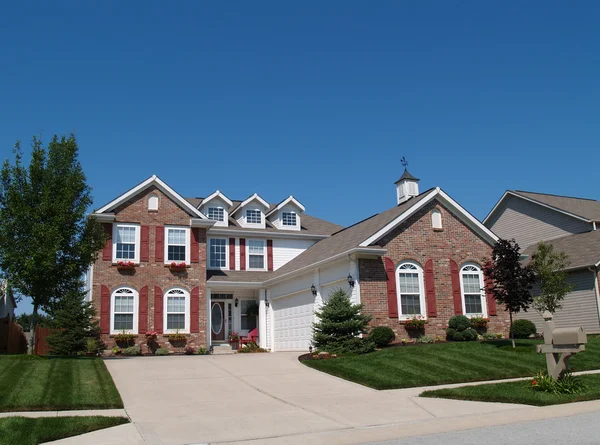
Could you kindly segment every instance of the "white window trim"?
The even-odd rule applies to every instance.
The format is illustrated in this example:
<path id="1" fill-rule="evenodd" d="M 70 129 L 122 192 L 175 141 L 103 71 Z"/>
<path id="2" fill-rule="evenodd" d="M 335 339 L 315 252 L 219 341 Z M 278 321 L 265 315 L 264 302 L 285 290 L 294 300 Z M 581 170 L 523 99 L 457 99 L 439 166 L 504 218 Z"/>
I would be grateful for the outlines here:
<path id="1" fill-rule="evenodd" d="M 226 217 L 226 211 L 224 207 L 222 206 L 216 205 L 212 205 L 214 206 L 208 206 L 206 209 L 206 213 L 208 218 L 214 221 L 220 222 L 224 222 Z M 216 219 L 212 219 L 210 216 L 210 210 L 212 209 L 218 210 L 220 209 L 222 213 L 223 218 L 222 220 Z"/>
<path id="2" fill-rule="evenodd" d="M 112 244 L 112 262 L 115 263 L 118 261 L 132 261 L 137 264 L 141 263 L 140 262 L 141 229 L 139 224 L 131 223 L 113 223 Z M 117 259 L 117 227 L 131 227 L 135 228 L 135 240 L 134 259 Z"/>
<path id="3" fill-rule="evenodd" d="M 265 222 L 264 219 L 265 218 L 264 213 L 261 209 L 257 208 L 246 208 L 245 210 L 244 208 L 243 220 L 246 227 L 254 227 L 261 228 L 263 227 Z M 261 219 L 259 223 L 252 223 L 248 222 L 247 213 L 249 211 L 256 211 L 260 213 L 260 219 Z"/>
<path id="4" fill-rule="evenodd" d="M 400 267 L 405 264 L 410 264 L 416 267 L 416 271 L 418 275 L 420 296 L 419 294 L 421 312 L 420 316 L 424 319 L 428 318 L 427 317 L 425 303 L 424 278 L 423 269 L 420 264 L 414 261 L 409 260 L 405 260 L 398 263 L 395 270 L 396 284 L 396 289 L 398 310 L 399 320 L 409 320 L 413 318 L 415 314 L 405 315 L 402 314 L 402 310 L 399 275 L 400 273 Z"/>
<path id="5" fill-rule="evenodd" d="M 124 333 L 134 334 L 138 334 L 138 328 L 139 306 L 139 293 L 134 289 L 130 287 L 126 286 L 120 286 L 111 293 L 110 308 L 110 334 L 114 335 L 117 334 L 123 333 L 123 330 L 114 330 L 114 307 L 115 297 L 119 290 L 124 289 L 129 290 L 133 292 L 134 301 L 133 308 L 133 330 L 125 330 Z"/>
<path id="6" fill-rule="evenodd" d="M 212 270 L 229 270 L 229 239 L 222 237 L 212 237 L 207 239 L 207 269 Z M 211 257 L 210 244 L 212 240 L 225 240 L 225 267 L 216 267 L 211 265 Z"/>
<path id="7" fill-rule="evenodd" d="M 279 218 L 280 222 L 279 227 L 282 230 L 300 230 L 300 217 L 299 213 L 295 210 L 291 209 L 283 209 L 280 211 Z M 295 214 L 296 218 L 296 224 L 294 225 L 285 225 L 284 222 L 284 213 L 291 213 Z"/>
<path id="8" fill-rule="evenodd" d="M 190 320 L 191 316 L 190 311 L 190 295 L 188 291 L 184 288 L 174 287 L 176 288 L 171 288 L 166 291 L 163 297 L 163 332 L 167 334 L 179 332 L 179 333 L 190 334 Z M 175 290 L 183 291 L 183 295 L 172 295 L 175 296 L 185 296 L 185 328 L 177 330 L 175 329 L 167 329 L 168 318 L 167 307 L 167 298 L 170 292 Z"/>
<path id="9" fill-rule="evenodd" d="M 266 271 L 268 266 L 267 250 L 266 245 L 266 240 L 262 239 L 246 239 L 246 269 L 250 271 Z M 259 241 L 263 243 L 263 268 L 250 268 L 250 249 L 249 247 L 250 241 Z"/>
<path id="10" fill-rule="evenodd" d="M 459 270 L 461 292 L 462 310 L 463 314 L 469 318 L 476 317 L 488 318 L 487 303 L 485 295 L 483 272 L 481 267 L 479 264 L 472 262 L 468 262 L 463 264 Z M 482 306 L 482 313 L 467 313 L 466 310 L 465 292 L 464 291 L 463 274 L 465 267 L 469 267 L 467 266 L 472 266 L 478 269 L 479 276 L 480 282 L 480 291 Z"/>
<path id="11" fill-rule="evenodd" d="M 168 233 L 170 229 L 185 230 L 186 236 L 186 249 L 185 262 L 187 265 L 191 264 L 191 254 L 190 231 L 190 227 L 184 226 L 165 226 L 164 247 L 164 260 L 165 264 L 169 264 L 173 262 L 173 260 L 168 260 L 168 246 L 169 248 L 168 239 Z"/>

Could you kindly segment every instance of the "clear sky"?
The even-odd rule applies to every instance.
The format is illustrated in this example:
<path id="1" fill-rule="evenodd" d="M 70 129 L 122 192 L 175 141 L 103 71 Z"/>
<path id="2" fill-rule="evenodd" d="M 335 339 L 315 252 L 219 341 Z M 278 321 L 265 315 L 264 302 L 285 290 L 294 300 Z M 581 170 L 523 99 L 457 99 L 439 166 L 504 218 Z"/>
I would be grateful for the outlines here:
<path id="1" fill-rule="evenodd" d="M 31 137 L 75 132 L 80 145 L 82 161 L 98 207 L 155 173 L 184 196 L 206 196 L 218 188 L 232 199 L 242 199 L 255 192 L 274 203 L 293 193 L 305 206 L 308 213 L 346 226 L 395 205 L 394 181 L 402 174 L 401 158 L 406 155 L 411 173 L 421 179 L 421 191 L 439 185 L 478 218 L 483 219 L 506 189 L 519 189 L 600 199 L 597 181 L 600 158 L 600 2 L 594 1 L 440 1 L 247 2 L 117 2 L 4 2 L 0 8 L 0 158 L 10 156 L 13 144 L 19 138 L 27 150 Z"/>

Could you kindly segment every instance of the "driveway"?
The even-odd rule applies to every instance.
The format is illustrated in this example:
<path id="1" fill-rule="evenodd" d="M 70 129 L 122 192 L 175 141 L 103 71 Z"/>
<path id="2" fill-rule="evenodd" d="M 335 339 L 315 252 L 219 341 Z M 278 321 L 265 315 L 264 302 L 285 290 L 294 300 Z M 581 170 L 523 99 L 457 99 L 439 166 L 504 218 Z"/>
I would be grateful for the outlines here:
<path id="1" fill-rule="evenodd" d="M 129 359 L 113 359 L 105 362 L 122 396 L 125 408 L 142 438 L 139 442 L 154 445 L 255 442 L 277 444 L 308 443 L 364 443 L 375 437 L 387 438 L 398 437 L 399 430 L 417 435 L 424 431 L 420 426 L 424 422 L 462 417 L 476 420 L 473 416 L 533 408 L 525 406 L 415 398 L 423 389 L 376 391 L 308 368 L 298 362 L 298 353 L 276 353 L 272 354 L 245 354 L 209 356 L 144 357 Z M 371 434 L 373 427 L 393 427 L 394 436 Z"/>

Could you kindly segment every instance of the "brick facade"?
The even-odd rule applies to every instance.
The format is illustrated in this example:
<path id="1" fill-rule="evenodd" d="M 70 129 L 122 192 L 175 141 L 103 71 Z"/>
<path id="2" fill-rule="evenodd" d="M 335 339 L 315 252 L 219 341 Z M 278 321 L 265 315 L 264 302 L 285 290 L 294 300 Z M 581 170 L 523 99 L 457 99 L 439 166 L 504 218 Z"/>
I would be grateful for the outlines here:
<path id="1" fill-rule="evenodd" d="M 101 288 L 106 285 L 111 292 L 122 286 L 128 286 L 139 292 L 144 286 L 148 286 L 148 299 L 147 322 L 148 332 L 158 329 L 154 322 L 155 312 L 155 287 L 160 288 L 163 294 L 169 289 L 175 287 L 183 288 L 191 294 L 193 289 L 199 287 L 198 314 L 199 332 L 187 334 L 187 344 L 195 347 L 206 346 L 206 325 L 207 321 L 206 306 L 206 228 L 196 228 L 198 235 L 199 262 L 193 263 L 184 272 L 172 272 L 162 261 L 156 262 L 155 239 L 157 226 L 173 225 L 190 226 L 190 214 L 155 187 L 151 186 L 114 210 L 115 222 L 134 223 L 149 227 L 149 254 L 148 261 L 143 261 L 132 271 L 119 271 L 111 260 L 102 260 L 102 253 L 94 265 L 93 284 L 93 302 L 99 315 L 101 311 Z M 159 197 L 158 211 L 148 211 L 148 197 L 151 193 Z M 102 339 L 110 349 L 115 345 L 113 335 L 102 333 Z M 158 346 L 173 349 L 169 343 L 166 335 L 158 335 Z M 145 332 L 139 332 L 135 343 L 141 345 L 146 353 Z"/>
<path id="2" fill-rule="evenodd" d="M 445 330 L 448 326 L 449 318 L 455 315 L 450 270 L 450 260 L 454 260 L 459 267 L 466 262 L 474 262 L 482 265 L 491 257 L 492 247 L 464 224 L 439 202 L 433 201 L 393 230 L 376 244 L 388 249 L 387 255 L 396 265 L 403 260 L 414 260 L 423 267 L 430 258 L 433 262 L 437 316 L 428 318 L 424 333 L 429 335 L 445 337 Z M 371 314 L 373 318 L 371 324 L 375 326 L 390 326 L 396 334 L 397 341 L 410 336 L 398 319 L 388 317 L 387 278 L 383 259 L 359 259 L 361 298 L 365 313 Z M 503 307 L 498 306 L 496 316 L 489 316 L 488 332 L 508 334 L 509 326 L 509 318 Z M 439 230 L 432 228 L 431 211 L 436 208 L 442 212 L 443 229 Z"/>

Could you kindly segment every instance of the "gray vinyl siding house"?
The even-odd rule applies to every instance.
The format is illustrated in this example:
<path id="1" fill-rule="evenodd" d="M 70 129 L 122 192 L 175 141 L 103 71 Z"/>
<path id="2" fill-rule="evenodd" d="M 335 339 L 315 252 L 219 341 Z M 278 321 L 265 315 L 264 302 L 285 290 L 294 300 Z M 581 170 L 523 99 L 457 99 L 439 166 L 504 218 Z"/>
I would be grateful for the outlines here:
<path id="1" fill-rule="evenodd" d="M 540 240 L 554 245 L 555 249 L 567 253 L 571 261 L 568 273 L 568 280 L 575 286 L 573 291 L 569 293 L 563 302 L 563 308 L 554 315 L 557 327 L 583 326 L 588 333 L 600 333 L 600 294 L 598 288 L 598 274 L 600 263 L 600 229 L 600 201 L 519 191 L 507 191 L 485 219 L 483 224 L 501 238 L 516 240 L 525 255 L 531 256 Z M 516 319 L 528 319 L 534 322 L 541 332 L 543 319 L 534 309 L 527 312 L 518 314 Z M 538 292 L 534 288 L 534 296 Z"/>

